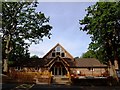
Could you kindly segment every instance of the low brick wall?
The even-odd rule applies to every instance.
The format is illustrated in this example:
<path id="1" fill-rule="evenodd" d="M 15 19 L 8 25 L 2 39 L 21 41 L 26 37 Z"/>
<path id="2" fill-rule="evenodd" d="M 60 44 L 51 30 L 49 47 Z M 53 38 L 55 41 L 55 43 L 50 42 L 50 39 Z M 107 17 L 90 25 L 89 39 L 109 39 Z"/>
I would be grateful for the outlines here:
<path id="1" fill-rule="evenodd" d="M 78 79 L 77 78 L 75 79 L 70 80 L 72 81 L 72 85 L 76 85 L 87 86 L 120 86 L 120 82 L 117 82 L 115 78 L 111 77 L 107 78 L 99 79 L 101 78 L 94 79 L 90 78 L 84 79 Z"/>
<path id="2" fill-rule="evenodd" d="M 19 83 L 38 83 L 36 82 L 44 83 L 48 83 L 49 85 L 51 78 L 51 74 L 48 72 L 19 72 L 15 71 L 17 72 L 13 72 L 8 75 L 13 79 L 14 79 Z"/>

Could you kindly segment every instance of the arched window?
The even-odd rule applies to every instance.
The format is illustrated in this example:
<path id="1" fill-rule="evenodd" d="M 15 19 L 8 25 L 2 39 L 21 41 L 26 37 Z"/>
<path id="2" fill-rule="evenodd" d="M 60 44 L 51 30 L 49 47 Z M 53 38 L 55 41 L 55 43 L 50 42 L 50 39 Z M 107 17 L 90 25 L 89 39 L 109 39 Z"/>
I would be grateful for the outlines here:
<path id="1" fill-rule="evenodd" d="M 61 50 L 60 46 L 57 46 L 56 48 L 56 52 L 60 52 Z"/>

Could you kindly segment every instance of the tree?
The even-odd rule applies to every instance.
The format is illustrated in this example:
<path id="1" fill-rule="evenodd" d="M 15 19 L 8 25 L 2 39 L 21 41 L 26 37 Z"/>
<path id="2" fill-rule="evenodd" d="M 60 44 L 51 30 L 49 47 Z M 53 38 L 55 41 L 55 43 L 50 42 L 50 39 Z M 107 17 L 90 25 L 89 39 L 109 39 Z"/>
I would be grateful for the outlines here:
<path id="1" fill-rule="evenodd" d="M 50 38 L 51 32 L 50 34 L 50 30 L 53 28 L 47 23 L 49 22 L 49 18 L 46 18 L 44 14 L 44 13 L 34 11 L 37 6 L 38 2 L 2 2 L 2 28 L 1 32 L 3 33 L 2 42 L 3 46 L 3 54 L 4 63 L 3 68 L 4 66 L 4 72 L 7 72 L 8 68 L 8 60 L 9 60 L 14 57 L 16 60 L 18 56 L 19 57 L 28 55 L 29 57 L 28 48 L 32 43 L 33 41 L 36 44 L 38 44 L 40 40 L 44 40 L 42 39 L 44 36 Z M 29 43 L 26 42 L 30 41 L 29 42 Z"/>
<path id="2" fill-rule="evenodd" d="M 98 55 L 100 58 L 106 61 L 111 63 L 114 67 L 115 65 L 115 69 L 120 69 L 120 54 L 119 56 L 120 50 L 120 2 L 97 2 L 95 5 L 91 6 L 90 6 L 86 9 L 87 11 L 87 13 L 83 20 L 80 20 L 80 24 L 85 26 L 81 26 L 80 29 L 87 32 L 87 34 L 90 34 L 91 36 L 92 41 L 89 46 L 89 49 L 92 50 L 93 50 L 99 54 L 100 54 L 100 56 Z"/>
<path id="3" fill-rule="evenodd" d="M 84 58 L 96 58 L 96 55 L 94 51 L 90 50 L 86 51 L 88 52 L 83 53 L 81 57 Z"/>
<path id="4" fill-rule="evenodd" d="M 79 57 L 78 56 L 73 59 L 78 59 Z"/>
<path id="5" fill-rule="evenodd" d="M 2 4 L 0 2 L 0 30 L 2 26 L 2 18 L 1 14 L 2 10 Z"/>
<path id="6" fill-rule="evenodd" d="M 34 56 L 31 56 L 31 58 L 40 58 L 36 55 L 32 55 Z"/>
<path id="7" fill-rule="evenodd" d="M 102 54 L 105 53 L 101 50 L 103 49 L 101 49 L 96 51 L 92 50 L 89 50 L 86 52 L 82 54 L 81 58 L 94 58 L 98 59 L 101 63 L 107 64 L 107 63 L 106 59 L 103 58 L 106 57 Z M 103 56 L 104 56 L 105 57 L 103 57 Z"/>

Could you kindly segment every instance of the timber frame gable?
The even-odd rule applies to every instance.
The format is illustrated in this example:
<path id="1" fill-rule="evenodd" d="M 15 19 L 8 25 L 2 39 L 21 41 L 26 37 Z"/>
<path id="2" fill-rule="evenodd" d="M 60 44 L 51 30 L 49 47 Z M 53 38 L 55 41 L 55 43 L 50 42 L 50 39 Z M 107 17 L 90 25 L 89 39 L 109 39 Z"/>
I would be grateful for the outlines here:
<path id="1" fill-rule="evenodd" d="M 59 43 L 51 49 L 43 58 L 57 58 L 55 57 L 59 56 L 63 58 L 72 58 L 70 59 L 74 61 L 74 59 L 72 55 L 68 52 L 67 53 L 67 49 L 66 51 Z"/>
<path id="2" fill-rule="evenodd" d="M 44 66 L 51 68 L 54 63 L 57 62 L 62 63 L 65 67 L 69 67 L 70 66 L 69 63 L 59 56 L 55 57 L 57 58 L 54 58 Z"/>

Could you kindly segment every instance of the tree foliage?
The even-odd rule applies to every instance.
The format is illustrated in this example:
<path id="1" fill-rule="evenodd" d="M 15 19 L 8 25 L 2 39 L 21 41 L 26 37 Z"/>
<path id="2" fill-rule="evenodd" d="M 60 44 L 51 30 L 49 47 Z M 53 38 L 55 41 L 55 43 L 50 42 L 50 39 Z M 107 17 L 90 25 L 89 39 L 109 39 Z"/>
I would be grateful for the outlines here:
<path id="1" fill-rule="evenodd" d="M 94 50 L 97 54 L 97 56 L 98 58 L 108 62 L 110 60 L 114 65 L 114 60 L 117 60 L 119 63 L 120 66 L 120 54 L 119 56 L 120 50 L 120 2 L 98 2 L 94 5 L 90 6 L 86 9 L 87 13 L 83 20 L 80 20 L 80 25 L 84 25 L 85 26 L 81 26 L 80 29 L 87 32 L 87 34 L 90 34 L 92 42 L 90 43 L 89 48 L 90 50 Z"/>
<path id="2" fill-rule="evenodd" d="M 82 54 L 81 58 L 96 58 L 95 52 L 91 50 L 88 51 Z"/>
<path id="3" fill-rule="evenodd" d="M 32 55 L 34 56 L 31 56 L 31 58 L 40 58 L 36 55 Z"/>
<path id="4" fill-rule="evenodd" d="M 29 55 L 28 48 L 33 41 L 36 44 L 38 44 L 40 40 L 43 40 L 43 37 L 48 37 L 49 39 L 51 34 L 50 31 L 52 28 L 49 24 L 49 18 L 46 18 L 44 14 L 44 13 L 34 11 L 37 6 L 38 2 L 2 2 L 2 28 L 1 32 L 3 33 L 2 41 L 3 47 L 3 58 L 8 59 L 18 59 L 25 56 L 25 57 L 29 57 Z M 28 42 L 29 40 L 29 44 Z"/>

